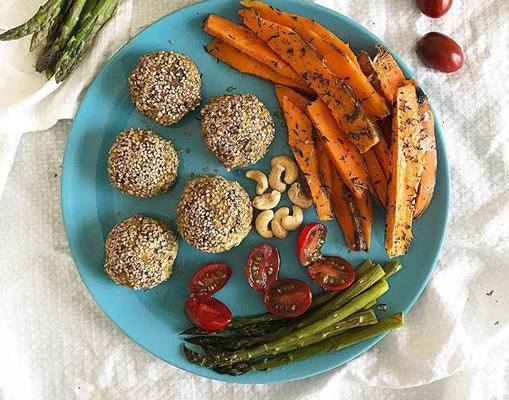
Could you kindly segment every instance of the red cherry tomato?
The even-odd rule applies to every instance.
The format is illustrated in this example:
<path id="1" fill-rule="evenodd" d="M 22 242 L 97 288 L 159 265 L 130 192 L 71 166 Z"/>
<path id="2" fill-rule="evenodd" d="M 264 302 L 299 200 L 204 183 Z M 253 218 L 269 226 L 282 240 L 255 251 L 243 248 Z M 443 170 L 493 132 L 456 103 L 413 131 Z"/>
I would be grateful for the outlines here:
<path id="1" fill-rule="evenodd" d="M 279 251 L 274 247 L 266 243 L 262 243 L 254 247 L 254 249 L 249 254 L 245 266 L 245 272 L 249 285 L 256 290 L 263 291 L 270 287 L 277 281 L 280 268 L 280 258 Z"/>
<path id="2" fill-rule="evenodd" d="M 328 291 L 337 291 L 346 289 L 352 284 L 355 278 L 355 273 L 351 263 L 340 257 L 323 257 L 308 268 L 308 272 L 313 281 L 318 285 Z"/>
<path id="3" fill-rule="evenodd" d="M 427 16 L 433 18 L 438 18 L 446 14 L 452 5 L 452 0 L 417 0 L 417 5 L 421 12 Z"/>
<path id="4" fill-rule="evenodd" d="M 273 314 L 284 317 L 295 317 L 303 313 L 310 307 L 312 300 L 312 292 L 310 287 L 302 281 L 295 279 L 285 279 L 276 282 L 274 286 L 265 291 L 264 296 L 264 303 L 269 311 Z"/>
<path id="5" fill-rule="evenodd" d="M 204 265 L 194 273 L 188 285 L 189 289 L 192 294 L 201 293 L 211 295 L 220 290 L 227 282 L 230 278 L 232 273 L 231 267 L 224 263 L 209 263 Z"/>
<path id="6" fill-rule="evenodd" d="M 212 331 L 219 331 L 223 329 L 228 325 L 232 318 L 232 314 L 229 308 L 225 304 L 218 300 L 205 294 L 195 294 L 188 297 L 185 304 L 185 312 L 190 321 L 197 327 L 203 330 Z"/>
<path id="7" fill-rule="evenodd" d="M 464 55 L 460 46 L 451 38 L 443 34 L 436 32 L 430 32 L 421 38 L 417 43 L 416 51 L 424 64 L 437 70 L 448 73 L 457 71 L 463 66 L 464 60 Z"/>
<path id="8" fill-rule="evenodd" d="M 323 247 L 327 233 L 327 229 L 325 225 L 320 223 L 310 223 L 303 227 L 300 232 L 297 241 L 297 254 L 300 261 L 303 266 L 307 266 L 319 259 L 321 256 L 321 248 Z"/>

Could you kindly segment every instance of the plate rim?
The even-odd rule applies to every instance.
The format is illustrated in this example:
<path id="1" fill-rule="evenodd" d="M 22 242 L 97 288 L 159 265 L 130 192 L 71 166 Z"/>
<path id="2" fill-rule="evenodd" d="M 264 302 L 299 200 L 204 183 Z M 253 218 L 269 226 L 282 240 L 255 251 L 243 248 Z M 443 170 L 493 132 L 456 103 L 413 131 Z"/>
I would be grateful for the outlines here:
<path id="1" fill-rule="evenodd" d="M 188 368 L 186 364 L 182 365 L 175 364 L 163 358 L 129 335 L 120 324 L 115 321 L 114 317 L 108 314 L 87 284 L 81 270 L 78 266 L 78 252 L 75 245 L 69 239 L 75 236 L 70 233 L 69 221 L 72 217 L 66 210 L 68 202 L 65 189 L 72 184 L 67 183 L 65 166 L 72 154 L 72 138 L 75 133 L 75 121 L 83 111 L 82 104 L 90 95 L 99 78 L 131 42 L 154 25 L 174 14 L 208 3 L 221 3 L 221 0 L 202 0 L 174 10 L 152 22 L 146 26 L 129 39 L 103 63 L 86 89 L 85 93 L 81 99 L 67 136 L 62 163 L 62 170 L 60 180 L 60 202 L 64 229 L 74 265 L 79 274 L 83 284 L 103 314 L 127 337 L 137 345 L 160 360 L 176 368 L 201 377 L 229 383 L 252 384 L 259 384 L 243 380 L 243 375 L 234 377 L 228 375 L 210 376 L 202 374 Z M 445 216 L 438 243 L 437 250 L 433 257 L 431 267 L 425 277 L 419 289 L 403 311 L 405 315 L 412 309 L 428 284 L 434 272 L 445 242 L 450 216 L 450 192 L 451 188 L 450 175 L 450 168 L 446 143 L 443 136 L 443 131 L 432 102 L 430 102 L 431 109 L 434 116 L 436 130 L 435 134 L 436 140 L 443 150 L 439 163 L 443 164 L 444 193 L 445 203 L 443 212 Z M 396 52 L 375 34 L 353 19 L 331 8 L 312 2 L 306 2 L 308 7 L 321 9 L 321 11 L 331 15 L 342 22 L 346 21 L 353 25 L 365 35 L 374 40 L 388 49 L 404 72 L 405 76 L 418 81 L 413 72 Z M 367 346 L 348 357 L 336 365 L 295 377 L 267 380 L 259 383 L 264 384 L 275 384 L 301 380 L 325 373 L 342 366 L 369 350 L 387 335 L 387 333 L 369 340 Z M 302 4 L 302 0 L 279 0 L 292 4 Z M 427 93 L 424 86 L 418 85 Z"/>

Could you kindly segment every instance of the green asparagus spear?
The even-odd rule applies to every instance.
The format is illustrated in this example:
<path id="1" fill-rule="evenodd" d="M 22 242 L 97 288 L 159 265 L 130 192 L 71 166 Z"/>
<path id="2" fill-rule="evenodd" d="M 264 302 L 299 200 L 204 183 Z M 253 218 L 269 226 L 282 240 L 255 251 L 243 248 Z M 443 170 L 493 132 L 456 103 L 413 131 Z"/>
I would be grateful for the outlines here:
<path id="1" fill-rule="evenodd" d="M 336 324 L 326 328 L 310 340 L 320 341 L 334 334 L 338 334 L 342 331 L 356 327 L 373 324 L 377 322 L 376 316 L 372 310 L 357 313 Z M 189 343 L 195 344 L 223 351 L 234 351 L 239 349 L 238 345 L 237 345 L 240 338 L 237 336 L 231 336 L 227 337 L 223 336 L 194 336 L 184 339 Z"/>
<path id="2" fill-rule="evenodd" d="M 387 279 L 391 276 L 398 272 L 402 269 L 402 265 L 401 262 L 397 261 L 392 261 L 385 263 L 382 267 L 386 274 L 385 279 Z"/>
<path id="3" fill-rule="evenodd" d="M 60 25 L 67 10 L 69 4 L 73 0 L 67 0 L 61 3 L 59 8 L 52 10 L 51 13 L 45 23 L 40 25 L 33 33 L 31 40 L 30 47 L 31 52 L 45 42 L 47 46 L 55 35 Z"/>
<path id="4" fill-rule="evenodd" d="M 370 259 L 366 259 L 361 265 L 355 269 L 356 279 L 358 279 L 366 274 L 368 271 L 372 269 L 375 265 Z"/>
<path id="5" fill-rule="evenodd" d="M 118 4 L 118 0 L 99 0 L 89 15 L 85 17 L 83 21 L 80 21 L 75 31 L 69 39 L 65 48 L 55 66 L 55 77 L 57 82 L 61 82 L 69 77 L 77 66 L 84 53 L 94 38 L 97 32 L 111 17 Z"/>
<path id="6" fill-rule="evenodd" d="M 56 62 L 57 58 L 67 43 L 74 29 L 78 24 L 79 20 L 87 18 L 98 0 L 74 0 L 71 7 L 68 12 L 63 23 L 59 26 L 58 34 L 54 41 L 42 52 L 37 61 L 36 66 L 36 71 L 41 72 L 52 66 Z M 87 1 L 89 4 L 88 10 L 84 10 Z"/>
<path id="7" fill-rule="evenodd" d="M 235 328 L 233 330 L 237 335 L 244 336 L 260 336 L 279 329 L 288 324 L 288 320 L 282 319 L 278 319 L 280 320 L 275 320 L 259 324 L 252 324 L 241 327 Z"/>
<path id="8" fill-rule="evenodd" d="M 230 353 L 220 353 L 214 356 L 200 355 L 188 349 L 184 345 L 184 350 L 189 361 L 204 366 L 214 367 L 220 365 L 229 365 L 258 357 L 275 355 L 293 350 L 300 347 L 300 343 L 310 336 L 317 334 L 325 328 L 337 323 L 360 310 L 367 304 L 373 300 L 383 295 L 389 288 L 386 281 L 382 280 L 366 291 L 365 291 L 340 308 L 335 310 L 330 314 L 315 322 L 297 329 L 293 329 L 290 333 L 276 340 L 245 350 L 241 350 Z"/>
<path id="9" fill-rule="evenodd" d="M 21 38 L 30 34 L 36 31 L 40 26 L 44 24 L 50 19 L 53 14 L 54 10 L 60 9 L 66 0 L 48 0 L 45 4 L 41 6 L 34 16 L 31 17 L 28 21 L 1 34 L 0 35 L 0 41 L 14 40 Z"/>
<path id="10" fill-rule="evenodd" d="M 363 341 L 386 333 L 392 330 L 403 327 L 403 315 L 400 313 L 381 319 L 377 324 L 371 326 L 354 329 L 309 346 L 297 349 L 274 357 L 264 358 L 258 361 L 241 363 L 230 366 L 224 366 L 216 369 L 217 372 L 238 375 L 253 371 L 266 371 L 274 368 L 283 366 L 291 362 L 308 359 L 314 356 L 343 349 Z"/>
<path id="11" fill-rule="evenodd" d="M 369 310 L 370 309 L 377 304 L 377 300 L 376 299 L 366 305 L 363 309 L 365 310 Z"/>

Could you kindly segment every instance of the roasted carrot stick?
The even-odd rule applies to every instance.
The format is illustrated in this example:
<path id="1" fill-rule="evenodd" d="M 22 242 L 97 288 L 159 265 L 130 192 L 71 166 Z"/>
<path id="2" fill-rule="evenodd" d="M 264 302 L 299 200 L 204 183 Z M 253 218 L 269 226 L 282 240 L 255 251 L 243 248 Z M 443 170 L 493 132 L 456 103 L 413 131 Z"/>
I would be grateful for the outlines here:
<path id="1" fill-rule="evenodd" d="M 285 96 L 296 106 L 304 112 L 306 105 L 311 101 L 306 98 L 288 87 L 280 84 L 275 84 L 275 90 L 276 96 L 280 105 L 281 109 L 283 109 L 283 100 Z"/>
<path id="2" fill-rule="evenodd" d="M 303 79 L 279 56 L 272 50 L 261 40 L 254 35 L 253 32 L 241 25 L 238 25 L 218 15 L 210 14 L 205 21 L 203 27 L 204 31 L 209 34 L 236 48 L 244 53 L 261 62 L 280 74 L 298 83 L 302 86 L 305 86 Z"/>
<path id="3" fill-rule="evenodd" d="M 415 86 L 410 83 L 397 89 L 393 118 L 393 139 L 391 148 L 390 169 L 390 175 L 388 184 L 387 199 L 385 245 L 389 258 L 401 256 L 407 253 L 412 239 L 412 224 L 416 199 L 423 168 L 425 151 L 422 143 L 427 136 L 421 131 L 419 112 Z"/>
<path id="4" fill-rule="evenodd" d="M 286 97 L 283 100 L 283 109 L 288 131 L 289 143 L 290 147 L 299 166 L 304 175 L 305 179 L 309 186 L 316 209 L 319 220 L 332 220 L 333 214 L 329 191 L 323 185 L 320 179 L 318 159 L 313 138 L 313 128 L 311 122 L 303 112 Z"/>
<path id="5" fill-rule="evenodd" d="M 286 13 L 293 19 L 299 22 L 313 31 L 326 41 L 342 51 L 355 63 L 357 63 L 357 59 L 348 44 L 339 39 L 337 36 L 314 20 L 295 14 Z M 281 13 L 285 12 L 263 2 L 252 0 L 244 0 L 240 2 L 247 8 L 254 8 L 260 11 L 270 9 Z"/>
<path id="6" fill-rule="evenodd" d="M 370 149 L 369 151 L 363 154 L 363 157 L 368 170 L 371 185 L 373 193 L 379 204 L 384 208 L 386 204 L 387 192 L 387 179 L 377 158 L 374 150 Z"/>
<path id="7" fill-rule="evenodd" d="M 348 57 L 342 50 L 335 47 L 326 41 L 310 28 L 297 20 L 289 13 L 277 9 L 264 3 L 257 1 L 248 1 L 255 9 L 244 9 L 239 11 L 240 19 L 256 18 L 256 14 L 262 18 L 276 23 L 291 29 L 301 36 L 321 54 L 323 62 L 334 75 L 346 82 L 351 89 L 354 95 L 361 103 L 369 115 L 375 119 L 382 118 L 390 114 L 390 110 L 385 100 L 371 85 L 368 79 L 357 64 Z"/>
<path id="8" fill-rule="evenodd" d="M 290 29 L 280 25 L 263 19 L 255 15 L 254 17 L 244 19 L 244 24 L 263 40 L 278 54 L 290 64 L 306 81 L 308 85 L 330 108 L 335 120 L 347 134 L 361 152 L 365 152 L 379 141 L 380 136 L 377 125 L 373 122 L 364 109 L 354 98 L 348 86 L 329 71 L 307 43 L 298 35 Z"/>
<path id="9" fill-rule="evenodd" d="M 427 136 L 424 140 L 424 148 L 425 152 L 423 171 L 419 185 L 415 207 L 414 215 L 414 219 L 419 218 L 428 207 L 432 199 L 436 182 L 437 164 L 437 154 L 434 127 L 434 118 L 427 98 L 422 91 L 418 90 L 418 98 L 419 114 L 422 132 Z"/>
<path id="10" fill-rule="evenodd" d="M 361 154 L 338 125 L 334 119 L 330 111 L 324 102 L 319 99 L 307 106 L 306 111 L 322 141 L 331 161 L 347 186 L 351 190 L 355 197 L 361 198 L 369 188 L 369 175 Z"/>
<path id="11" fill-rule="evenodd" d="M 278 73 L 259 61 L 243 53 L 237 49 L 227 44 L 219 39 L 214 39 L 207 47 L 207 51 L 214 57 L 226 64 L 240 71 L 241 72 L 257 76 L 263 79 L 271 81 L 280 84 L 290 86 L 307 93 L 311 91 L 305 86 L 301 86 L 296 82 Z"/>

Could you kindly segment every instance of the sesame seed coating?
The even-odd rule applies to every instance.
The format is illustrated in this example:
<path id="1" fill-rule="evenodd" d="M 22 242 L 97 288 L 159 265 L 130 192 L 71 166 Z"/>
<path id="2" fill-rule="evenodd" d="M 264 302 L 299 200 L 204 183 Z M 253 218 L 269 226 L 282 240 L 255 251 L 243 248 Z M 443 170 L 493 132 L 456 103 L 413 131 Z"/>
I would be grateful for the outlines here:
<path id="1" fill-rule="evenodd" d="M 117 137 L 109 152 L 108 161 L 108 173 L 111 184 L 122 192 L 144 198 L 154 196 L 163 192 L 170 191 L 176 179 L 179 162 L 178 154 L 172 143 L 151 131 L 139 129 L 129 129 L 120 133 Z"/>
<path id="2" fill-rule="evenodd" d="M 228 180 L 221 176 L 200 176 L 189 181 L 182 192 L 177 208 L 177 225 L 179 231 L 188 244 L 203 252 L 218 253 L 226 251 L 238 245 L 250 232 L 253 213 L 248 194 L 237 182 Z"/>
<path id="3" fill-rule="evenodd" d="M 175 233 L 165 223 L 149 217 L 136 215 L 115 226 L 108 235 L 105 244 L 105 271 L 110 278 L 117 283 L 135 289 L 149 289 L 154 287 L 169 278 L 172 272 L 173 264 L 178 251 L 178 245 Z"/>
<path id="4" fill-rule="evenodd" d="M 228 170 L 237 167 L 243 167 L 255 163 L 265 155 L 274 137 L 275 129 L 271 114 L 259 99 L 251 94 L 240 94 L 238 95 L 225 95 L 215 97 L 201 109 L 201 132 L 206 145 L 209 149 Z"/>
<path id="5" fill-rule="evenodd" d="M 189 57 L 175 52 L 167 51 L 148 53 L 140 58 L 137 66 L 128 79 L 130 93 L 135 106 L 141 113 L 163 125 L 168 126 L 176 123 L 200 103 L 201 76 L 197 67 Z"/>

